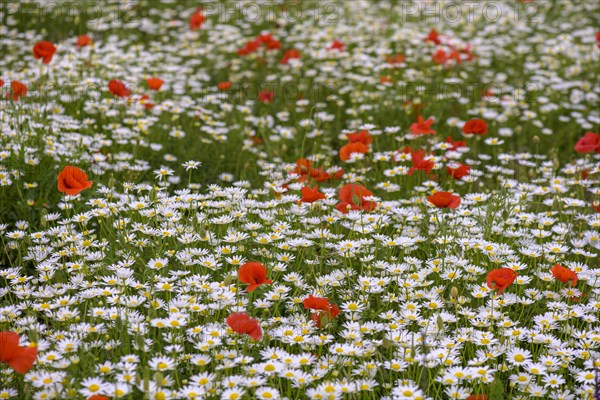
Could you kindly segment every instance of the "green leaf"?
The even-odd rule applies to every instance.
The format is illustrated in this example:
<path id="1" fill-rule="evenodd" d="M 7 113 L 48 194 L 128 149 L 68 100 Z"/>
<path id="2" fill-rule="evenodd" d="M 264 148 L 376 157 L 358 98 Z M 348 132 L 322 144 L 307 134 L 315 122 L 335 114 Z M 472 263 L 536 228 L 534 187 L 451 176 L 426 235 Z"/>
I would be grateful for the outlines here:
<path id="1" fill-rule="evenodd" d="M 489 398 L 492 399 L 504 399 L 505 397 L 505 393 L 504 386 L 500 379 L 495 379 L 492 383 L 490 389 L 490 394 Z"/>

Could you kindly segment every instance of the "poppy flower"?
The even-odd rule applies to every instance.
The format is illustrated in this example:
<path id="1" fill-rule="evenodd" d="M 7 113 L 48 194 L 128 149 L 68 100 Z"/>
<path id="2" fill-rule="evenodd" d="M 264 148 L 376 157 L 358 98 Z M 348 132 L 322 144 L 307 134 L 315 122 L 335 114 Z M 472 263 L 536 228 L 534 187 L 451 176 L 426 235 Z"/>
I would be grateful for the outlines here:
<path id="1" fill-rule="evenodd" d="M 193 31 L 201 28 L 202 24 L 205 22 L 206 18 L 203 13 L 201 9 L 197 9 L 190 17 L 189 26 L 190 30 Z"/>
<path id="2" fill-rule="evenodd" d="M 90 188 L 93 182 L 88 180 L 87 174 L 82 170 L 73 166 L 66 166 L 59 174 L 57 179 L 58 181 L 58 190 L 63 193 L 73 196 L 79 194 L 83 190 Z"/>
<path id="3" fill-rule="evenodd" d="M 271 91 L 262 91 L 258 93 L 258 100 L 264 103 L 272 103 L 275 95 L 275 93 Z"/>
<path id="4" fill-rule="evenodd" d="M 26 96 L 27 92 L 27 87 L 24 83 L 14 80 L 11 82 L 11 86 L 13 94 L 12 99 L 13 97 L 13 101 L 18 101 L 19 98 L 22 97 Z"/>
<path id="5" fill-rule="evenodd" d="M 0 362 L 6 363 L 17 372 L 23 374 L 31 369 L 37 356 L 38 347 L 19 346 L 19 335 L 15 332 L 4 331 L 0 333 Z"/>
<path id="6" fill-rule="evenodd" d="M 339 315 L 340 311 L 339 307 L 332 303 L 326 298 L 315 297 L 310 295 L 305 299 L 303 301 L 303 305 L 305 309 L 309 309 L 314 310 L 327 312 L 331 317 L 335 317 Z"/>
<path id="7" fill-rule="evenodd" d="M 267 271 L 266 267 L 262 264 L 258 262 L 247 262 L 238 269 L 238 277 L 241 282 L 250 285 L 245 289 L 249 292 L 252 292 L 259 286 L 263 284 L 271 284 L 273 280 L 267 279 Z"/>
<path id="8" fill-rule="evenodd" d="M 464 55 L 464 60 L 466 61 L 470 61 L 476 58 L 476 55 L 472 53 L 473 48 L 472 47 L 470 44 L 465 47 L 460 49 L 460 53 L 458 56 L 458 58 L 457 62 L 460 62 L 460 55 L 461 54 Z"/>
<path id="9" fill-rule="evenodd" d="M 431 126 L 434 122 L 435 121 L 431 118 L 424 120 L 422 116 L 418 116 L 418 121 L 410 126 L 410 129 L 413 134 L 421 135 L 430 134 L 435 134 L 436 132 L 435 131 L 431 129 Z"/>
<path id="10" fill-rule="evenodd" d="M 164 82 L 162 79 L 154 77 L 150 78 L 148 78 L 146 82 L 147 82 L 148 87 L 152 90 L 158 91 L 161 87 Z"/>
<path id="11" fill-rule="evenodd" d="M 384 84 L 387 83 L 393 83 L 393 79 L 391 77 L 387 76 L 381 76 L 380 79 L 380 83 Z"/>
<path id="12" fill-rule="evenodd" d="M 462 60 L 461 59 L 460 54 L 458 51 L 454 50 L 452 50 L 448 56 L 448 60 L 453 60 L 458 64 L 460 64 Z"/>
<path id="13" fill-rule="evenodd" d="M 318 191 L 318 186 L 313 187 L 315 188 L 311 188 L 309 187 L 305 186 L 301 188 L 302 197 L 300 201 L 300 202 L 311 203 L 326 198 L 326 196 L 322 193 Z"/>
<path id="14" fill-rule="evenodd" d="M 344 171 L 341 169 L 334 174 L 330 174 L 323 170 L 319 168 L 312 168 L 312 161 L 303 158 L 296 160 L 296 168 L 290 172 L 294 174 L 299 175 L 298 182 L 304 182 L 311 178 L 317 182 L 321 182 L 326 181 L 332 179 L 340 179 L 343 175 Z"/>
<path id="15" fill-rule="evenodd" d="M 293 172 L 299 175 L 307 174 L 310 170 L 312 165 L 312 161 L 304 158 L 297 159 L 296 166 L 296 167 Z"/>
<path id="16" fill-rule="evenodd" d="M 284 54 L 280 62 L 280 64 L 284 64 L 282 65 L 288 64 L 289 60 L 294 59 L 298 59 L 302 58 L 300 52 L 296 49 L 288 49 Z"/>
<path id="17" fill-rule="evenodd" d="M 85 34 L 78 36 L 76 43 L 76 46 L 81 48 L 92 44 L 92 40 L 91 37 Z"/>
<path id="18" fill-rule="evenodd" d="M 460 179 L 468 175 L 470 171 L 471 167 L 467 165 L 461 163 L 458 167 L 454 168 L 447 166 L 446 169 L 448 175 L 454 179 Z"/>
<path id="19" fill-rule="evenodd" d="M 143 104 L 146 109 L 151 109 L 155 107 L 155 104 L 148 100 L 151 98 L 148 95 L 144 94 L 140 97 L 140 103 Z"/>
<path id="20" fill-rule="evenodd" d="M 225 82 L 219 82 L 217 86 L 219 90 L 224 91 L 225 91 L 231 87 L 232 83 L 228 81 L 223 81 Z"/>
<path id="21" fill-rule="evenodd" d="M 401 64 L 405 62 L 405 56 L 401 54 L 398 54 L 394 55 L 390 55 L 386 57 L 386 63 L 394 65 L 397 64 Z"/>
<path id="22" fill-rule="evenodd" d="M 258 36 L 257 40 L 261 43 L 269 50 L 276 50 L 281 48 L 281 44 L 279 41 L 272 37 L 273 36 L 269 33 L 265 33 L 267 34 L 262 34 Z"/>
<path id="23" fill-rule="evenodd" d="M 575 146 L 575 150 L 580 153 L 586 153 L 595 152 L 600 154 L 600 134 L 590 132 L 586 132 L 583 137 L 579 139 Z"/>
<path id="24" fill-rule="evenodd" d="M 433 61 L 438 64 L 444 64 L 448 61 L 449 57 L 445 50 L 443 49 L 439 49 L 433 54 L 432 59 Z"/>
<path id="25" fill-rule="evenodd" d="M 359 184 L 348 184 L 341 188 L 338 194 L 338 197 L 341 202 L 336 205 L 336 209 L 344 214 L 348 213 L 348 209 L 355 210 L 360 210 L 371 211 L 375 209 L 378 203 L 364 200 L 364 197 L 372 196 L 372 192 Z"/>
<path id="26" fill-rule="evenodd" d="M 102 395 L 93 395 L 90 397 L 86 399 L 88 400 L 111 400 L 107 397 Z"/>
<path id="27" fill-rule="evenodd" d="M 42 64 L 49 64 L 53 57 L 56 51 L 56 47 L 52 43 L 48 41 L 40 41 L 35 44 L 33 48 L 34 58 L 37 59 L 42 59 Z"/>
<path id="28" fill-rule="evenodd" d="M 309 294 L 308 298 L 307 298 L 302 301 L 305 309 L 321 310 L 323 311 L 328 309 L 330 304 L 327 298 L 315 297 Z"/>
<path id="29" fill-rule="evenodd" d="M 3 87 L 5 82 L 1 79 L 0 80 L 0 87 Z"/>
<path id="30" fill-rule="evenodd" d="M 364 154 L 368 152 L 369 150 L 367 146 L 361 142 L 352 142 L 347 144 L 340 148 L 339 152 L 339 156 L 342 161 L 346 161 L 349 160 L 352 153 L 359 153 Z"/>
<path id="31" fill-rule="evenodd" d="M 444 142 L 450 144 L 452 147 L 448 150 L 452 150 L 453 151 L 458 149 L 459 148 L 466 147 L 466 142 L 462 141 L 454 141 L 451 136 L 448 136 L 444 141 Z"/>
<path id="32" fill-rule="evenodd" d="M 309 171 L 308 177 L 309 176 L 317 182 L 323 182 L 329 180 L 332 176 L 320 168 L 314 168 Z"/>
<path id="33" fill-rule="evenodd" d="M 488 396 L 484 394 L 472 394 L 465 400 L 488 400 Z"/>
<path id="34" fill-rule="evenodd" d="M 228 316 L 226 320 L 227 325 L 235 332 L 241 334 L 245 334 L 251 337 L 256 340 L 260 340 L 262 337 L 262 331 L 260 327 L 259 321 L 251 318 L 247 314 L 240 312 L 236 312 Z"/>
<path id="35" fill-rule="evenodd" d="M 412 175 L 416 170 L 421 170 L 427 173 L 431 172 L 435 164 L 432 160 L 428 160 L 424 159 L 424 152 L 422 151 L 411 152 L 411 158 L 413 165 L 408 171 L 408 175 Z"/>
<path id="36" fill-rule="evenodd" d="M 487 122 L 481 119 L 471 119 L 465 123 L 462 130 L 464 134 L 486 135 L 488 131 Z"/>
<path id="37" fill-rule="evenodd" d="M 404 146 L 401 150 L 397 150 L 396 153 L 398 154 L 402 153 L 403 154 L 411 154 L 411 158 L 413 154 L 411 153 L 415 153 L 421 156 L 422 157 L 424 157 L 426 153 L 425 150 L 420 149 L 418 150 L 414 150 L 412 147 L 408 146 Z"/>
<path id="38" fill-rule="evenodd" d="M 344 51 L 345 49 L 345 45 L 343 42 L 336 40 L 334 40 L 331 45 L 326 49 L 329 50 L 333 50 Z"/>
<path id="39" fill-rule="evenodd" d="M 461 198 L 448 192 L 439 191 L 430 196 L 427 196 L 427 200 L 434 205 L 439 208 L 457 208 L 461 202 Z"/>
<path id="40" fill-rule="evenodd" d="M 568 268 L 562 266 L 557 264 L 550 270 L 555 279 L 563 283 L 567 283 L 571 282 L 572 287 L 576 286 L 578 279 L 576 272 Z"/>
<path id="41" fill-rule="evenodd" d="M 351 133 L 346 135 L 350 143 L 354 143 L 359 142 L 364 144 L 368 146 L 372 143 L 372 136 L 369 132 L 365 130 L 362 130 L 357 133 Z"/>
<path id="42" fill-rule="evenodd" d="M 108 84 L 109 91 L 115 96 L 120 97 L 127 97 L 131 95 L 131 91 L 128 89 L 124 83 L 118 80 L 111 80 Z"/>
<path id="43" fill-rule="evenodd" d="M 431 29 L 431 30 L 428 35 L 424 40 L 427 44 L 427 42 L 432 42 L 437 45 L 441 44 L 440 36 L 438 32 L 434 29 Z"/>
<path id="44" fill-rule="evenodd" d="M 311 319 L 316 323 L 319 328 L 322 327 L 323 323 L 325 319 L 329 319 L 337 317 L 340 313 L 339 307 L 334 304 L 330 303 L 328 299 L 326 298 L 315 297 L 309 294 L 309 297 L 303 300 L 303 305 L 305 309 L 316 310 L 321 312 L 317 313 L 311 313 Z"/>
<path id="45" fill-rule="evenodd" d="M 598 213 L 600 213 L 600 204 L 594 205 L 592 203 L 592 208 Z"/>
<path id="46" fill-rule="evenodd" d="M 241 56 L 245 56 L 255 52 L 260 48 L 261 42 L 261 41 L 257 39 L 255 40 L 246 42 L 245 46 L 241 48 L 237 51 L 237 54 Z"/>
<path id="47" fill-rule="evenodd" d="M 489 288 L 493 290 L 498 290 L 498 295 L 502 294 L 503 291 L 510 285 L 511 285 L 518 275 L 516 272 L 509 268 L 501 268 L 490 271 L 487 275 L 486 281 Z"/>

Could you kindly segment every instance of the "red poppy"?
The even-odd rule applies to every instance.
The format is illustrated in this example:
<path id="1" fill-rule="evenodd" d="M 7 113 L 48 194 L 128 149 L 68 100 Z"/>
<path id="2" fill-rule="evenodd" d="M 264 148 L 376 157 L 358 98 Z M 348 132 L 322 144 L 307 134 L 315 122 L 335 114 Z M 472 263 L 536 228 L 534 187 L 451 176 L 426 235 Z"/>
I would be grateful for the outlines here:
<path id="1" fill-rule="evenodd" d="M 491 88 L 485 88 L 485 89 L 481 91 L 481 96 L 485 98 L 492 97 L 494 96 L 494 90 Z"/>
<path id="2" fill-rule="evenodd" d="M 231 87 L 232 83 L 228 81 L 226 81 L 218 83 L 218 89 L 222 91 L 225 91 Z"/>
<path id="3" fill-rule="evenodd" d="M 431 30 L 428 35 L 424 40 L 426 42 L 432 42 L 437 45 L 441 44 L 440 36 L 438 32 L 435 29 L 431 29 Z"/>
<path id="4" fill-rule="evenodd" d="M 338 197 L 341 202 L 336 205 L 336 209 L 344 214 L 348 213 L 348 209 L 355 210 L 360 210 L 371 211 L 375 209 L 378 203 L 364 200 L 364 197 L 368 197 L 373 195 L 371 191 L 359 184 L 348 184 L 341 188 L 338 194 Z"/>
<path id="5" fill-rule="evenodd" d="M 158 91 L 161 87 L 164 82 L 162 79 L 154 77 L 150 78 L 148 78 L 146 82 L 147 82 L 148 87 L 152 90 Z"/>
<path id="6" fill-rule="evenodd" d="M 76 46 L 81 48 L 92 44 L 92 40 L 91 37 L 85 34 L 78 36 L 76 43 Z"/>
<path id="7" fill-rule="evenodd" d="M 395 65 L 396 64 L 401 64 L 405 62 L 405 56 L 401 54 L 397 54 L 395 55 L 390 55 L 386 57 L 386 62 L 389 64 Z"/>
<path id="8" fill-rule="evenodd" d="M 245 46 L 238 50 L 237 54 L 241 56 L 245 56 L 252 53 L 257 51 L 260 47 L 261 41 L 257 39 L 254 39 L 256 40 L 246 42 Z"/>
<path id="9" fill-rule="evenodd" d="M 48 41 L 40 41 L 35 44 L 33 48 L 34 58 L 37 59 L 42 59 L 42 64 L 49 64 L 53 57 L 56 51 L 56 47 L 52 43 Z"/>
<path id="10" fill-rule="evenodd" d="M 487 123 L 481 119 L 471 119 L 465 123 L 462 130 L 464 134 L 469 134 L 486 135 L 488 131 Z"/>
<path id="11" fill-rule="evenodd" d="M 572 287 L 576 286 L 578 279 L 576 272 L 568 268 L 562 266 L 557 264 L 550 270 L 555 279 L 563 283 L 567 283 L 571 282 Z"/>
<path id="12" fill-rule="evenodd" d="M 427 200 L 434 205 L 439 208 L 457 208 L 461 202 L 461 198 L 448 192 L 439 191 L 430 196 L 427 196 Z"/>
<path id="13" fill-rule="evenodd" d="M 448 175 L 454 179 L 460 179 L 468 175 L 470 171 L 471 167 L 467 165 L 461 163 L 458 167 L 454 168 L 447 166 L 446 169 Z"/>
<path id="14" fill-rule="evenodd" d="M 410 129 L 413 134 L 421 135 L 430 134 L 436 134 L 436 132 L 435 131 L 431 129 L 431 126 L 434 122 L 435 121 L 431 118 L 424 120 L 422 116 L 418 116 L 418 121 L 410 126 Z"/>
<path id="15" fill-rule="evenodd" d="M 322 169 L 320 168 L 314 168 L 310 170 L 308 175 L 317 182 L 323 182 L 328 180 L 332 178 L 332 176 Z"/>
<path id="16" fill-rule="evenodd" d="M 249 292 L 252 292 L 259 286 L 263 284 L 271 284 L 273 280 L 267 279 L 267 271 L 266 267 L 262 264 L 258 262 L 247 262 L 238 269 L 238 277 L 241 282 L 250 285 L 245 289 Z"/>
<path id="17" fill-rule="evenodd" d="M 241 312 L 233 313 L 227 317 L 226 322 L 231 329 L 235 332 L 241 334 L 245 334 L 251 337 L 256 340 L 260 340 L 262 337 L 262 331 L 260 327 L 259 321 L 251 318 L 246 314 Z"/>
<path id="18" fill-rule="evenodd" d="M 91 187 L 93 183 L 92 181 L 88 181 L 88 176 L 84 171 L 76 167 L 68 165 L 60 172 L 57 179 L 58 183 L 58 191 L 73 196 L 78 194 L 82 191 Z"/>
<path id="19" fill-rule="evenodd" d="M 518 275 L 516 272 L 509 268 L 499 268 L 489 272 L 486 279 L 488 287 L 493 290 L 498 290 L 498 295 L 502 294 L 503 291 L 510 285 L 511 285 Z"/>
<path id="20" fill-rule="evenodd" d="M 466 398 L 468 399 L 465 400 L 488 400 L 488 396 L 484 394 L 473 394 Z"/>
<path id="21" fill-rule="evenodd" d="M 148 100 L 151 98 L 148 95 L 144 94 L 140 97 L 140 103 L 143 104 L 146 109 L 151 109 L 155 107 L 155 104 Z"/>
<path id="22" fill-rule="evenodd" d="M 590 132 L 586 132 L 583 137 L 579 139 L 575 146 L 575 150 L 580 153 L 586 153 L 595 152 L 600 154 L 600 134 Z"/>
<path id="23" fill-rule="evenodd" d="M 434 166 L 434 162 L 430 160 L 425 160 L 423 157 L 424 151 L 417 151 L 412 153 L 411 154 L 411 158 L 413 165 L 408 171 L 408 175 L 412 175 L 416 170 L 421 170 L 427 173 L 431 172 Z"/>
<path id="24" fill-rule="evenodd" d="M 421 156 L 421 157 L 425 156 L 426 153 L 425 150 L 419 149 L 420 150 L 415 150 L 413 149 L 409 146 L 405 146 L 401 149 L 403 150 L 399 150 L 395 151 L 398 153 L 409 154 L 415 153 Z"/>
<path id="25" fill-rule="evenodd" d="M 12 99 L 13 97 L 13 101 L 18 101 L 19 98 L 22 97 L 26 96 L 27 92 L 27 87 L 24 83 L 14 80 L 11 82 L 11 86 L 13 94 Z"/>
<path id="26" fill-rule="evenodd" d="M 316 323 L 319 328 L 322 327 L 324 320 L 331 319 L 337 317 L 340 313 L 339 307 L 334 304 L 330 303 L 328 299 L 326 298 L 315 297 L 309 294 L 309 297 L 303 300 L 303 304 L 305 309 L 316 310 L 321 312 L 317 313 L 311 313 L 311 319 Z"/>
<path id="27" fill-rule="evenodd" d="M 326 196 L 322 193 L 318 191 L 318 186 L 313 187 L 315 188 L 311 188 L 309 187 L 305 186 L 301 188 L 302 197 L 300 201 L 302 202 L 311 203 L 326 198 Z"/>
<path id="28" fill-rule="evenodd" d="M 298 59 L 302 58 L 300 52 L 296 49 L 288 49 L 284 54 L 280 62 L 280 64 L 288 64 L 289 60 L 294 59 Z"/>
<path id="29" fill-rule="evenodd" d="M 585 180 L 586 179 L 588 178 L 590 171 L 589 169 L 585 169 L 581 171 L 581 179 Z"/>
<path id="30" fill-rule="evenodd" d="M 346 135 L 349 141 L 349 142 L 354 143 L 359 142 L 364 144 L 368 146 L 372 143 L 372 136 L 369 132 L 365 130 L 362 130 L 357 133 L 351 133 Z"/>
<path id="31" fill-rule="evenodd" d="M 306 174 L 309 172 L 312 166 L 312 161 L 304 158 L 301 158 L 296 161 L 296 167 L 294 170 L 295 173 L 299 175 Z"/>
<path id="32" fill-rule="evenodd" d="M 596 35 L 596 39 L 598 48 L 600 48 L 600 32 L 597 32 Z"/>
<path id="33" fill-rule="evenodd" d="M 0 80 L 0 87 L 3 87 L 5 82 L 1 79 Z"/>
<path id="34" fill-rule="evenodd" d="M 93 395 L 86 400 L 111 400 L 107 397 L 102 395 Z"/>
<path id="35" fill-rule="evenodd" d="M 351 154 L 356 153 L 366 154 L 369 150 L 367 146 L 361 142 L 352 142 L 347 144 L 340 148 L 339 152 L 339 156 L 342 161 L 346 161 L 350 159 Z"/>
<path id="36" fill-rule="evenodd" d="M 592 207 L 596 212 L 600 213 L 600 203 L 596 205 L 593 205 L 592 203 Z"/>
<path id="37" fill-rule="evenodd" d="M 438 64 L 444 64 L 448 61 L 449 57 L 444 49 L 439 49 L 433 54 L 432 59 L 433 61 Z"/>
<path id="38" fill-rule="evenodd" d="M 457 62 L 461 62 L 460 54 L 464 55 L 464 60 L 466 61 L 470 61 L 476 58 L 475 54 L 472 53 L 473 48 L 470 44 L 460 49 L 458 54 L 458 58 Z"/>
<path id="39" fill-rule="evenodd" d="M 323 170 L 319 168 L 312 168 L 312 161 L 303 158 L 296 161 L 296 167 L 291 173 L 299 175 L 298 182 L 304 182 L 311 178 L 317 182 L 321 182 L 326 181 L 332 179 L 340 179 L 345 171 L 340 170 L 333 174 L 330 174 Z"/>
<path id="40" fill-rule="evenodd" d="M 333 50 L 344 51 L 345 49 L 345 45 L 343 42 L 336 40 L 334 40 L 331 45 L 326 49 L 329 50 Z"/>
<path id="41" fill-rule="evenodd" d="M 324 311 L 328 309 L 330 305 L 330 304 L 327 298 L 313 297 L 315 296 L 309 295 L 309 297 L 303 300 L 303 304 L 305 309 L 321 310 Z"/>
<path id="42" fill-rule="evenodd" d="M 453 60 L 458 64 L 462 63 L 461 62 L 461 59 L 460 54 L 458 51 L 454 50 L 452 50 L 448 56 L 448 60 Z"/>
<path id="43" fill-rule="evenodd" d="M 264 44 L 265 47 L 269 50 L 276 50 L 281 48 L 281 44 L 279 41 L 272 37 L 273 36 L 269 33 L 265 33 L 258 36 L 257 41 L 260 43 Z"/>
<path id="44" fill-rule="evenodd" d="M 108 84 L 109 91 L 115 96 L 120 97 L 127 97 L 131 95 L 131 91 L 128 89 L 124 83 L 118 80 L 111 80 Z"/>
<path id="45" fill-rule="evenodd" d="M 258 93 L 258 100 L 264 103 L 272 103 L 275 95 L 275 93 L 271 91 L 262 91 Z"/>
<path id="46" fill-rule="evenodd" d="M 191 15 L 189 23 L 190 30 L 193 31 L 201 28 L 202 24 L 205 22 L 206 18 L 202 12 L 203 11 L 199 8 Z"/>
<path id="47" fill-rule="evenodd" d="M 462 141 L 454 141 L 451 136 L 449 136 L 443 141 L 452 145 L 452 147 L 448 150 L 452 150 L 453 151 L 457 149 L 462 147 L 466 147 L 466 142 Z"/>
<path id="48" fill-rule="evenodd" d="M 19 335 L 15 332 L 4 331 L 0 333 L 0 362 L 6 363 L 17 372 L 23 374 L 31 369 L 35 361 L 38 351 L 37 347 L 33 347 L 19 346 Z"/>

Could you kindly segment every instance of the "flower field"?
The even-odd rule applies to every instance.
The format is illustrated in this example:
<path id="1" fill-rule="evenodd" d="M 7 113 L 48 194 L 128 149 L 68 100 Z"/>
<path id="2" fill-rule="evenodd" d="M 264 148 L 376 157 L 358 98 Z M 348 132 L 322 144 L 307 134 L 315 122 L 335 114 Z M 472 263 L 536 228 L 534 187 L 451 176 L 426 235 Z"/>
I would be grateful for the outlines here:
<path id="1" fill-rule="evenodd" d="M 166 0 L 49 2 L 3 1 L 0 11 L 0 399 L 168 400 L 173 399 L 336 399 L 600 400 L 600 4 L 593 1 L 562 0 L 512 1 L 188 1 Z"/>

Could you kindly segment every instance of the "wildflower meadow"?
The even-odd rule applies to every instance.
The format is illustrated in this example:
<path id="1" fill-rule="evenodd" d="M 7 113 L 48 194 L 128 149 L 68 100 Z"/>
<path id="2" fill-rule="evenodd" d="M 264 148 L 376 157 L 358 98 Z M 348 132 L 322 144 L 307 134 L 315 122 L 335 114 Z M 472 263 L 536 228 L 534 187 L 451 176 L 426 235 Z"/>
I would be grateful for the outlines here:
<path id="1" fill-rule="evenodd" d="M 91 1 L 2 0 L 0 7 L 0 399 L 35 400 L 315 399 L 326 400 L 510 400 L 515 399 L 600 400 L 600 2 L 585 0 L 235 0 L 113 0 Z"/>

